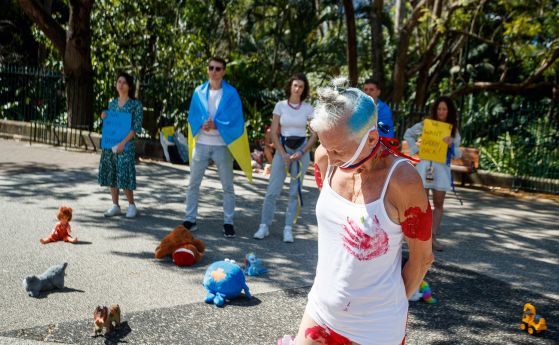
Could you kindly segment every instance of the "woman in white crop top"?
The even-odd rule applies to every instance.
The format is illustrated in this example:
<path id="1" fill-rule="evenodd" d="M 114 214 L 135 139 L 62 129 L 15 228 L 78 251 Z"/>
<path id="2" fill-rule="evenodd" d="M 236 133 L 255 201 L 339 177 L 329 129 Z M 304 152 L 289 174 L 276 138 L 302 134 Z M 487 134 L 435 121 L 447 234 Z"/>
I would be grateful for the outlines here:
<path id="1" fill-rule="evenodd" d="M 431 212 L 419 175 L 407 161 L 397 158 L 380 141 L 376 127 L 377 119 L 376 107 L 373 100 L 358 89 L 333 87 L 318 90 L 319 100 L 311 126 L 320 139 L 323 149 L 316 152 L 323 185 L 316 207 L 318 230 L 318 260 L 315 280 L 308 297 L 308 302 L 295 343 L 299 345 L 326 344 L 394 345 L 404 343 L 409 297 L 418 288 L 433 259 L 431 245 Z M 405 238 L 409 247 L 409 260 L 401 268 L 402 243 Z"/>
<path id="2" fill-rule="evenodd" d="M 294 241 L 292 228 L 297 219 L 298 210 L 302 205 L 302 185 L 305 173 L 310 162 L 310 152 L 317 140 L 316 134 L 312 132 L 307 141 L 307 126 L 313 115 L 314 108 L 305 101 L 309 93 L 309 84 L 305 74 L 295 74 L 289 79 L 285 88 L 287 99 L 277 103 L 274 108 L 271 129 L 272 140 L 276 149 L 272 164 L 269 183 L 262 208 L 260 226 L 253 236 L 256 239 L 262 240 L 269 235 L 269 230 L 275 214 L 276 201 L 282 191 L 285 180 L 289 173 L 289 198 L 285 218 L 285 223 L 283 233 L 283 241 L 289 243 Z"/>

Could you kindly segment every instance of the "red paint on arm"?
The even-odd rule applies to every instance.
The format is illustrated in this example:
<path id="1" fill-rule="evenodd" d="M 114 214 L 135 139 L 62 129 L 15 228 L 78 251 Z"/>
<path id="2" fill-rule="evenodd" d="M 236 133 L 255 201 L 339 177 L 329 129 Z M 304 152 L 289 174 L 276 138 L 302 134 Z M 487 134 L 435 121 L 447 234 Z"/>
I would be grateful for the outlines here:
<path id="1" fill-rule="evenodd" d="M 314 165 L 314 174 L 315 180 L 320 191 L 322 189 L 323 183 L 320 170 L 318 165 L 316 162 Z"/>
<path id="2" fill-rule="evenodd" d="M 312 327 L 305 330 L 305 338 L 309 337 L 313 340 L 325 345 L 349 345 L 352 343 L 350 340 L 343 336 L 328 328 L 324 328 L 318 325 L 313 327 Z"/>
<path id="3" fill-rule="evenodd" d="M 431 206 L 428 204 L 427 208 L 424 213 L 419 207 L 411 207 L 405 210 L 404 215 L 406 218 L 401 224 L 402 229 L 405 236 L 413 239 L 417 239 L 422 241 L 426 241 L 431 238 L 432 224 L 432 213 Z"/>

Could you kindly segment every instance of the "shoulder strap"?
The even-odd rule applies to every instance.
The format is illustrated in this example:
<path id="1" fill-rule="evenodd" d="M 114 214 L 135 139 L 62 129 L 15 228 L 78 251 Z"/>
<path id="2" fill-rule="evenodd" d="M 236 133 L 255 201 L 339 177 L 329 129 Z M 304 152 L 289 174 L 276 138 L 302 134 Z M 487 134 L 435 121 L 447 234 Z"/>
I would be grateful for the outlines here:
<path id="1" fill-rule="evenodd" d="M 406 162 L 409 160 L 405 159 L 397 159 L 392 165 L 386 177 L 385 181 L 380 198 L 380 200 L 384 200 L 384 197 L 392 175 L 396 167 L 402 162 Z"/>

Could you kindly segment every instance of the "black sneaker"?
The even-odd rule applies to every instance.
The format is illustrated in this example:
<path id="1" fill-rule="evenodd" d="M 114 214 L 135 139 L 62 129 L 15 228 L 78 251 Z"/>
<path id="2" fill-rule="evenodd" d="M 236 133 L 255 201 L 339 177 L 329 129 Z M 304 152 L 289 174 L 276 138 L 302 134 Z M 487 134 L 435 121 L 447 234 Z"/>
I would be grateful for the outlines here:
<path id="1" fill-rule="evenodd" d="M 189 221 L 184 221 L 183 224 L 183 226 L 192 232 L 194 232 L 198 230 L 197 224 Z"/>
<path id="2" fill-rule="evenodd" d="M 223 229 L 224 227 L 224 236 L 230 238 L 235 237 L 235 233 L 234 226 L 231 224 L 224 224 Z"/>

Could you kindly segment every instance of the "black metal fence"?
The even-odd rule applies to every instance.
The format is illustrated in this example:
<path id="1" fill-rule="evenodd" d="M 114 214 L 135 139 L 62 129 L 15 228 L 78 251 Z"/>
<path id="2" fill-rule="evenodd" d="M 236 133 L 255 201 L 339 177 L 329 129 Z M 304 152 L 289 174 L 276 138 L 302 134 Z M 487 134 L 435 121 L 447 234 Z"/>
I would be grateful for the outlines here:
<path id="1" fill-rule="evenodd" d="M 491 107 L 487 105 L 460 112 L 460 130 L 464 146 L 480 148 L 480 169 L 507 174 L 513 176 L 513 188 L 559 194 L 559 108 L 557 104 L 541 103 Z M 24 67 L 0 66 L 0 117 L 4 119 L 31 122 L 30 140 L 69 147 L 82 147 L 96 149 L 87 125 L 82 128 L 69 128 L 63 75 L 59 73 Z M 173 125 L 178 128 L 186 129 L 186 114 L 191 95 L 196 85 L 190 82 L 156 79 L 143 79 L 137 84 L 140 98 L 144 106 L 143 137 L 156 138 L 158 128 L 164 125 Z M 249 127 L 249 137 L 253 142 L 262 138 L 265 126 L 269 124 L 274 104 L 284 96 L 282 90 L 249 90 L 239 89 Z M 399 104 L 391 106 L 394 115 L 396 135 L 401 139 L 405 130 L 428 114 L 428 109 Z M 107 105 L 108 100 L 115 96 L 114 81 L 102 81 L 96 80 L 94 110 L 96 116 L 92 128 L 99 132 L 98 115 Z"/>

